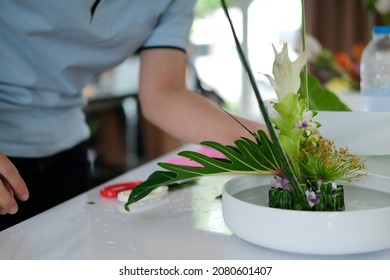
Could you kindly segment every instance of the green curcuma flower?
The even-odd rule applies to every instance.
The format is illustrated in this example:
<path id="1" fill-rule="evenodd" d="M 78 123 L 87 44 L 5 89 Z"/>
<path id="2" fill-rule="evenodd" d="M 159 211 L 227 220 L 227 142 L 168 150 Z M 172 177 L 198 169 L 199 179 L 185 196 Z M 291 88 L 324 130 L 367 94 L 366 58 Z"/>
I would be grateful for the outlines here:
<path id="1" fill-rule="evenodd" d="M 273 105 L 274 108 L 278 115 L 272 118 L 272 122 L 274 123 L 275 127 L 279 132 L 278 138 L 284 150 L 289 158 L 293 168 L 299 179 L 300 179 L 299 173 L 299 166 L 297 161 L 300 148 L 300 141 L 303 134 L 303 129 L 298 128 L 298 124 L 302 118 L 302 116 L 306 108 L 305 103 L 303 99 L 299 100 L 299 96 L 294 93 L 290 93 L 285 96 L 278 102 Z"/>
<path id="2" fill-rule="evenodd" d="M 301 54 L 293 63 L 289 57 L 287 44 L 285 43 L 283 46 L 282 50 L 279 54 L 273 44 L 273 46 L 275 57 L 272 74 L 273 73 L 274 77 L 269 75 L 265 75 L 275 90 L 279 100 L 280 100 L 288 94 L 291 93 L 298 93 L 299 88 L 301 83 L 300 74 L 302 70 L 306 63 L 306 51 Z"/>
<path id="3" fill-rule="evenodd" d="M 283 148 L 290 160 L 295 173 L 301 179 L 298 159 L 301 146 L 301 142 L 313 137 L 317 132 L 318 124 L 311 119 L 317 114 L 315 112 L 308 110 L 306 100 L 301 98 L 298 92 L 300 87 L 301 79 L 300 74 L 306 62 L 306 52 L 302 53 L 294 62 L 290 60 L 286 43 L 279 54 L 273 45 L 275 56 L 273 68 L 273 79 L 270 75 L 266 75 L 276 92 L 279 100 L 272 105 L 278 115 L 271 120 L 279 132 L 278 137 Z"/>

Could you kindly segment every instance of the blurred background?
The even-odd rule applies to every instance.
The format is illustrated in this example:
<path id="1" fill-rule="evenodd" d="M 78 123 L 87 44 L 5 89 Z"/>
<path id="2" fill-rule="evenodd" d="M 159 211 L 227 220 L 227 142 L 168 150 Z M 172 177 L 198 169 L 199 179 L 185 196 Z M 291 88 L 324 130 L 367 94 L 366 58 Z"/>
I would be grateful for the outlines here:
<path id="1" fill-rule="evenodd" d="M 181 146 L 182 142 L 167 135 L 143 119 L 138 110 L 137 92 L 138 86 L 138 57 L 130 57 L 117 67 L 95 77 L 85 89 L 84 94 L 89 100 L 86 112 L 92 133 L 90 141 L 90 156 L 94 173 L 94 185 L 97 185 L 143 163 Z M 370 38 L 371 27 L 375 24 L 384 24 L 381 15 L 373 8 L 376 0 L 306 0 L 305 4 L 307 44 L 313 70 L 323 83 L 336 92 L 346 87 L 358 91 L 359 69 L 355 67 L 359 62 L 361 51 Z M 187 86 L 209 98 L 230 112 L 250 118 L 261 118 L 253 93 L 242 69 L 228 22 L 218 0 L 198 0 L 195 9 L 195 17 L 190 36 Z M 301 33 L 302 23 L 301 0 L 229 0 L 230 13 L 243 48 L 246 53 L 254 73 L 263 99 L 271 100 L 276 96 L 263 74 L 271 74 L 274 56 L 272 44 L 279 50 L 284 42 L 289 43 L 291 60 L 301 49 Z"/>

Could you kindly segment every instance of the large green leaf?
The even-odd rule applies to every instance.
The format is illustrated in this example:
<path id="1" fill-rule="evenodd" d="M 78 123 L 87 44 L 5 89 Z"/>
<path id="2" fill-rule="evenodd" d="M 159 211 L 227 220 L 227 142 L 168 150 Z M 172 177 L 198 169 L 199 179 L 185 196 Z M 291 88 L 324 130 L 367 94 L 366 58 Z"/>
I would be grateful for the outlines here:
<path id="1" fill-rule="evenodd" d="M 124 207 L 129 211 L 129 205 L 143 198 L 162 185 L 166 185 L 185 180 L 196 178 L 201 176 L 205 176 L 229 174 L 279 174 L 283 172 L 283 166 L 280 158 L 275 155 L 277 148 L 268 138 L 264 131 L 259 130 L 256 136 L 257 143 L 247 138 L 242 138 L 236 141 L 234 146 L 226 146 L 216 142 L 210 141 L 203 142 L 202 145 L 212 148 L 223 154 L 227 158 L 215 158 L 193 151 L 183 151 L 178 154 L 202 165 L 202 167 L 186 166 L 162 162 L 157 164 L 166 170 L 156 171 L 150 175 L 148 179 L 133 189 L 127 202 Z"/>
<path id="2" fill-rule="evenodd" d="M 310 75 L 308 76 L 309 98 L 309 106 L 310 110 L 334 111 L 352 111 L 346 104 L 342 102 L 336 94 L 321 85 L 317 79 L 314 76 Z"/>

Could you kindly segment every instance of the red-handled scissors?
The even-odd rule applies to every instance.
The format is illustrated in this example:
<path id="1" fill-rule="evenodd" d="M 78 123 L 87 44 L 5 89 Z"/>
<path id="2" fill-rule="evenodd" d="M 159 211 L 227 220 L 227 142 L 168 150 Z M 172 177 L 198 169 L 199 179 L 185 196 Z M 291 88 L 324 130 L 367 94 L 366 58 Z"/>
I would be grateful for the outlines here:
<path id="1" fill-rule="evenodd" d="M 133 189 L 134 188 L 139 185 L 143 181 L 131 181 L 129 182 L 125 182 L 113 184 L 111 184 L 101 189 L 100 192 L 101 196 L 105 197 L 106 198 L 117 198 L 118 193 L 122 191 L 129 190 Z"/>

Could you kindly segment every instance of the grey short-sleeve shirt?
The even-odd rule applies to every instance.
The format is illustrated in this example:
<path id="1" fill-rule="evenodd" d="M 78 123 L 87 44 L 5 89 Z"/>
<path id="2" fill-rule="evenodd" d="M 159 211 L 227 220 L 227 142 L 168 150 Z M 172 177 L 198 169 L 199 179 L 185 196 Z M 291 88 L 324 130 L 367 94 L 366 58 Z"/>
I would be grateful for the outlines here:
<path id="1" fill-rule="evenodd" d="M 70 147 L 87 138 L 89 133 L 82 111 L 85 101 L 80 91 L 93 75 L 116 65 L 142 48 L 167 47 L 185 50 L 188 43 L 188 34 L 193 18 L 192 10 L 195 0 L 102 0 L 92 9 L 97 0 L 2 0 L 0 4 L 0 150 L 9 156 L 33 157 L 49 155 Z"/>

